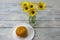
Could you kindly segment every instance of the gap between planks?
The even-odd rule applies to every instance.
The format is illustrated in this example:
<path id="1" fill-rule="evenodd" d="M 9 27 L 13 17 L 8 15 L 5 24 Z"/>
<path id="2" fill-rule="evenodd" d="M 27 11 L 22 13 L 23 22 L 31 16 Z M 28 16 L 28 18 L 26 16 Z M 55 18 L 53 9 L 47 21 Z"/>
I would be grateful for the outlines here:
<path id="1" fill-rule="evenodd" d="M 38 28 L 39 29 L 43 29 L 47 28 L 51 29 L 54 28 L 55 29 L 56 28 L 60 29 L 60 27 L 33 27 L 34 29 Z M 0 27 L 1 28 L 15 28 L 13 27 Z"/>

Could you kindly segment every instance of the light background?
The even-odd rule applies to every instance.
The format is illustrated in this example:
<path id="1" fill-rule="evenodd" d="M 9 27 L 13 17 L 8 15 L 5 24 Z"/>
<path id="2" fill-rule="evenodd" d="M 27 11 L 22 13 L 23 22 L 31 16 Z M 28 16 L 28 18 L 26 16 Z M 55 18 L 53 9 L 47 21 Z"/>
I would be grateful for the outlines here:
<path id="1" fill-rule="evenodd" d="M 43 12 L 39 11 L 36 18 L 37 22 L 36 26 L 33 27 L 35 31 L 35 36 L 33 40 L 60 40 L 60 0 L 0 0 L 0 40 L 13 40 L 12 35 L 13 28 L 17 25 L 22 22 L 28 23 L 29 16 L 28 15 L 28 14 L 23 12 L 21 6 L 20 8 L 20 3 L 24 1 L 32 2 L 37 3 L 40 1 L 42 1 L 46 3 L 47 7 Z"/>

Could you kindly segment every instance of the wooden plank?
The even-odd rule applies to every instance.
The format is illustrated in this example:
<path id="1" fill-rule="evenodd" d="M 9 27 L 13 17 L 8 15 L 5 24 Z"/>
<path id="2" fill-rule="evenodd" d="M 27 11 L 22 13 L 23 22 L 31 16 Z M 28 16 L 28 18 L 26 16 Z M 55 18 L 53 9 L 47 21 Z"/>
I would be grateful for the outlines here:
<path id="1" fill-rule="evenodd" d="M 0 21 L 0 27 L 14 27 L 18 25 L 23 22 L 23 23 L 27 23 L 27 21 Z"/>
<path id="2" fill-rule="evenodd" d="M 33 0 L 2 0 L 2 1 L 0 1 L 0 3 L 16 3 L 19 2 L 20 3 L 24 1 L 28 1 L 28 2 L 31 2 L 32 1 L 32 2 L 38 2 L 41 1 L 41 0 L 36 0 L 36 1 Z M 42 1 L 47 2 L 48 0 L 42 0 Z M 54 0 L 51 1 L 51 0 L 49 0 L 51 2 L 54 1 Z M 55 1 L 56 1 L 56 0 Z"/>
<path id="3" fill-rule="evenodd" d="M 42 0 L 0 0 L 0 3 L 20 3 L 25 1 L 37 3 Z M 60 1 L 59 3 L 60 0 L 56 1 L 58 0 L 43 0 L 41 1 L 46 2 L 46 4 L 54 6 L 58 4 L 59 6 Z"/>
<path id="4" fill-rule="evenodd" d="M 29 20 L 29 15 L 28 14 L 23 12 L 24 11 L 19 12 L 15 10 L 16 11 L 12 11 L 8 12 L 6 9 L 7 12 L 2 12 L 4 11 L 0 12 L 0 21 L 3 20 Z M 54 10 L 54 9 L 50 11 L 48 10 L 43 11 L 45 12 L 38 12 L 37 17 L 36 15 L 36 20 L 60 20 L 60 10 Z M 3 9 L 2 8 L 2 10 L 3 10 Z"/>
<path id="5" fill-rule="evenodd" d="M 19 0 L 17 1 L 17 0 L 2 0 L 2 1 L 0 1 L 0 20 L 28 20 L 29 18 L 28 14 L 23 12 L 23 11 L 20 5 L 18 4 L 21 3 L 22 1 L 29 1 L 29 2 L 32 1 L 36 3 L 39 2 L 40 0 L 37 0 L 35 1 L 35 0 Z M 57 1 L 57 0 L 54 1 L 54 0 L 45 0 L 46 1 L 42 0 L 43 1 L 47 4 L 50 8 L 47 7 L 42 13 L 41 11 L 38 11 L 37 17 L 36 17 L 36 20 L 55 20 L 56 19 L 56 20 L 60 20 L 60 15 L 59 15 L 60 14 L 60 6 L 59 5 L 60 2 L 59 2 L 59 0 Z M 19 1 L 19 2 L 18 1 Z M 58 3 L 57 2 L 58 2 Z M 51 7 L 50 6 L 51 6 Z M 8 15 L 8 16 L 7 15 Z"/>
<path id="6" fill-rule="evenodd" d="M 59 32 L 60 28 L 55 29 L 57 28 L 38 28 L 40 29 L 36 28 L 35 31 L 36 31 L 36 35 L 34 39 L 35 40 L 60 40 L 60 30 Z"/>
<path id="7" fill-rule="evenodd" d="M 60 19 L 59 21 L 57 20 L 39 20 L 41 21 L 36 21 L 36 26 L 33 27 L 60 27 Z M 0 27 L 14 27 L 18 25 L 18 27 L 20 23 L 28 23 L 29 25 L 29 21 L 0 21 Z"/>
<path id="8" fill-rule="evenodd" d="M 27 13 L 25 13 L 22 10 L 19 10 L 17 11 L 15 9 L 11 9 L 9 12 L 8 9 L 5 8 L 5 9 L 2 9 L 0 10 L 1 12 L 0 12 L 0 22 L 1 20 L 29 20 L 29 15 Z M 60 10 L 55 10 L 55 9 L 53 9 L 49 11 L 47 8 L 45 11 L 42 12 L 38 12 L 37 16 L 36 16 L 36 20 L 60 20 Z M 6 10 L 5 9 L 6 9 Z M 4 11 L 5 11 L 5 12 Z M 21 12 L 20 11 L 21 11 Z M 8 15 L 8 16 L 7 16 Z"/>
<path id="9" fill-rule="evenodd" d="M 60 28 L 34 28 L 35 32 L 35 36 L 33 40 L 60 40 Z M 12 34 L 13 30 L 13 28 L 0 28 L 0 40 L 13 40 Z M 3 30 L 3 31 L 2 32 L 2 30 Z"/>

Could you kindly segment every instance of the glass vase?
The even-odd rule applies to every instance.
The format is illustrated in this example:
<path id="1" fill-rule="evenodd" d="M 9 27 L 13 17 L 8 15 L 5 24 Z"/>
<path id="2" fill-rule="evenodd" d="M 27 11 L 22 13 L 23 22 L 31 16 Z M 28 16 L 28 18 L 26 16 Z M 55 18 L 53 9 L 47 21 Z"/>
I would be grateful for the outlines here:
<path id="1" fill-rule="evenodd" d="M 29 23 L 31 26 L 35 26 L 36 24 L 36 16 L 29 16 Z"/>

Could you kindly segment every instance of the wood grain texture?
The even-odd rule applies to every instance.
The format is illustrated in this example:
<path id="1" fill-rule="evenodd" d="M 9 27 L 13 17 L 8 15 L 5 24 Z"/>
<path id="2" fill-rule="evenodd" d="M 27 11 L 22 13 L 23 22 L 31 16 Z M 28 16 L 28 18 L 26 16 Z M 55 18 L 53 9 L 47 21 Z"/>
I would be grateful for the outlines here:
<path id="1" fill-rule="evenodd" d="M 3 6 L 2 5 L 0 5 L 1 7 L 0 7 L 0 22 L 1 20 L 29 20 L 29 16 L 28 13 L 24 13 L 20 6 L 16 6 L 17 4 L 14 5 L 12 4 L 11 5 L 10 4 L 7 4 L 8 6 L 6 6 L 6 4 L 4 4 Z M 60 10 L 57 9 L 47 8 L 44 11 L 39 11 L 37 12 L 38 13 L 36 17 L 36 20 L 60 20 L 59 16 L 60 17 Z M 10 6 L 9 5 L 10 5 Z M 5 7 L 6 6 L 6 7 Z M 12 6 L 12 7 L 11 6 Z"/>
<path id="2" fill-rule="evenodd" d="M 28 20 L 29 17 L 27 13 L 24 13 L 21 7 L 22 6 L 18 4 L 21 3 L 23 0 L 20 1 L 18 0 L 8 0 L 2 1 L 4 0 L 0 1 L 0 20 Z M 48 5 L 46 6 L 50 6 L 48 7 L 43 11 L 38 11 L 37 14 L 38 12 L 36 19 L 37 20 L 60 20 L 60 15 L 59 17 L 60 13 L 60 9 L 59 2 L 57 3 L 56 4 L 57 0 L 45 0 L 47 1 L 42 0 L 43 1 Z M 32 1 L 33 2 L 34 1 L 36 3 L 41 0 L 36 0 L 37 1 L 31 0 L 24 0 L 25 1 L 30 1 L 28 2 Z M 59 1 L 60 0 L 58 0 L 58 1 Z M 18 2 L 19 2 L 20 3 L 18 3 Z M 50 2 L 51 2 L 51 3 L 50 4 Z M 56 16 L 56 14 L 57 14 L 57 15 Z"/>
<path id="3" fill-rule="evenodd" d="M 36 25 L 33 27 L 50 27 L 48 28 L 53 27 L 60 27 L 60 20 L 38 20 L 40 21 L 36 21 Z M 24 21 L 26 20 L 21 21 L 23 20 L 20 20 L 16 21 L 0 21 L 0 27 L 14 27 L 19 25 L 21 25 L 19 24 L 23 22 L 24 23 L 28 23 L 29 25 L 29 21 Z"/>
<path id="4" fill-rule="evenodd" d="M 60 38 L 60 28 L 34 28 L 35 32 L 35 36 L 33 40 L 59 40 Z M 0 28 L 0 40 L 13 40 L 12 34 L 13 30 L 13 28 Z"/>
<path id="5" fill-rule="evenodd" d="M 60 0 L 43 0 L 41 1 L 45 2 L 47 6 L 45 10 L 43 11 L 38 11 L 38 13 L 36 17 L 37 22 L 35 23 L 37 23 L 36 26 L 33 27 L 35 31 L 35 36 L 33 40 L 60 40 Z M 24 13 L 21 7 L 21 2 L 25 1 L 37 3 L 40 1 L 42 0 L 40 0 L 0 0 L 0 40 L 14 40 L 12 36 L 13 28 L 18 25 L 22 22 L 26 23 L 30 23 L 28 22 L 29 18 L 29 15 L 26 13 Z"/>

